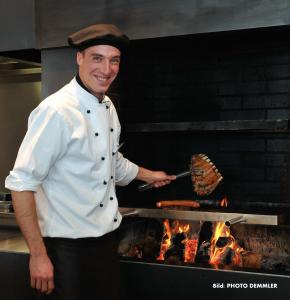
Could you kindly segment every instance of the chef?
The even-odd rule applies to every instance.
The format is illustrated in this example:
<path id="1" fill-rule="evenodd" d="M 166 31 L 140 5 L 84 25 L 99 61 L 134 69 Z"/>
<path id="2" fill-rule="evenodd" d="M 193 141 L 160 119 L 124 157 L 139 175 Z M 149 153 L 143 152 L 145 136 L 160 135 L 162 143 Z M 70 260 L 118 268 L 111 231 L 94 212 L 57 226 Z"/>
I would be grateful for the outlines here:
<path id="1" fill-rule="evenodd" d="M 78 299 L 118 299 L 118 263 L 115 232 L 121 221 L 114 185 L 127 185 L 135 178 L 159 187 L 169 183 L 176 178 L 161 171 L 153 171 L 140 167 L 126 159 L 119 151 L 119 139 L 121 128 L 114 105 L 105 93 L 118 74 L 122 55 L 126 55 L 130 39 L 115 26 L 110 24 L 96 24 L 83 29 L 71 35 L 68 39 L 70 45 L 77 50 L 76 60 L 79 68 L 78 74 L 65 86 L 42 101 L 29 116 L 28 130 L 20 147 L 14 167 L 6 179 L 6 187 L 12 191 L 13 203 L 16 217 L 30 251 L 30 259 L 29 263 L 31 286 L 43 294 L 45 299 L 71 300 Z M 106 288 L 109 280 L 111 288 Z"/>

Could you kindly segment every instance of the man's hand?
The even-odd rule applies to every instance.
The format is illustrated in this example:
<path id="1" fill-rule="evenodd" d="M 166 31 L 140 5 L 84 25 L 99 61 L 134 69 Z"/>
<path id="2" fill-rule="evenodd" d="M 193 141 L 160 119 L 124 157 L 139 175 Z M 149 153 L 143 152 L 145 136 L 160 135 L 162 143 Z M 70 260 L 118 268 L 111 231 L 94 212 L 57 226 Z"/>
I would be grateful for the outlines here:
<path id="1" fill-rule="evenodd" d="M 153 170 L 152 175 L 150 182 L 152 182 L 154 186 L 154 187 L 158 188 L 168 184 L 172 182 L 171 181 L 176 179 L 176 176 L 174 175 L 169 175 L 162 171 L 154 171 Z"/>
<path id="2" fill-rule="evenodd" d="M 176 176 L 174 175 L 169 175 L 162 171 L 153 171 L 140 167 L 139 166 L 139 171 L 137 175 L 136 179 L 144 181 L 148 183 L 152 183 L 154 187 L 159 188 L 157 187 L 161 187 L 170 183 L 171 181 L 176 179 Z"/>
<path id="3" fill-rule="evenodd" d="M 34 195 L 33 191 L 24 191 L 20 192 L 16 191 L 12 191 L 12 198 L 16 219 L 27 243 L 30 253 L 30 259 L 29 266 L 30 270 L 31 286 L 41 292 L 47 294 L 51 293 L 54 287 L 53 276 L 53 265 L 48 257 L 38 223 L 37 218 Z"/>
<path id="4" fill-rule="evenodd" d="M 49 294 L 53 291 L 54 287 L 53 274 L 53 266 L 49 258 L 46 254 L 42 254 L 40 255 L 31 255 L 29 265 L 30 269 L 31 287 L 36 289 L 40 292 L 42 293 Z"/>

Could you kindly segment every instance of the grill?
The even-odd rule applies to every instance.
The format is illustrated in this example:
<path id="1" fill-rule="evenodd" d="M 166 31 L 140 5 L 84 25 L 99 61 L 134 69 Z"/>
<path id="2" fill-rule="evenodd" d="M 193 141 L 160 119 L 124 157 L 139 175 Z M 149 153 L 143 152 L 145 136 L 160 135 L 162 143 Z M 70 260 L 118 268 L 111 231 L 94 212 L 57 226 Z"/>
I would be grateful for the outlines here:
<path id="1" fill-rule="evenodd" d="M 161 298 L 192 299 L 200 295 L 206 299 L 217 297 L 228 299 L 260 298 L 271 299 L 278 296 L 285 300 L 289 291 L 290 267 L 289 210 L 290 206 L 289 173 L 290 152 L 289 147 L 290 89 L 284 85 L 289 82 L 290 44 L 278 27 L 262 30 L 252 30 L 133 41 L 130 68 L 125 75 L 132 86 L 122 89 L 120 104 L 126 143 L 122 152 L 133 161 L 152 169 L 164 170 L 171 174 L 186 170 L 189 158 L 194 153 L 205 153 L 217 167 L 224 179 L 213 193 L 204 196 L 195 194 L 190 180 L 185 177 L 164 188 L 139 192 L 137 183 L 118 191 L 124 221 L 121 225 L 119 251 L 123 275 L 124 299 L 132 299 L 138 295 L 140 299 Z M 159 201 L 198 201 L 200 208 L 180 207 L 155 208 Z M 186 239 L 191 240 L 195 253 L 185 262 Z M 190 233 L 173 231 L 177 222 L 183 226 L 190 226 Z M 222 226 L 223 234 L 213 240 L 217 226 Z M 163 260 L 158 259 L 170 236 L 170 245 L 163 254 Z M 222 253 L 215 264 L 211 256 L 214 251 Z M 228 207 L 220 207 L 220 202 L 225 197 L 229 198 Z"/>
<path id="2" fill-rule="evenodd" d="M 290 229 L 288 225 L 281 225 L 285 220 L 285 214 L 247 214 L 226 212 L 196 211 L 121 208 L 124 219 L 119 232 L 119 252 L 121 265 L 124 294 L 124 299 L 134 299 L 137 292 L 142 300 L 157 297 L 169 297 L 180 299 L 190 299 L 199 294 L 207 299 L 214 296 L 233 297 L 243 300 L 245 296 L 253 297 L 253 295 L 269 298 L 279 294 L 284 299 L 289 291 L 290 267 L 289 250 L 290 241 L 289 237 Z M 228 247 L 220 257 L 218 266 L 210 263 L 208 254 L 209 244 L 213 234 L 212 229 L 215 224 L 224 224 L 230 226 L 232 235 L 238 245 L 242 245 L 244 250 L 240 256 L 242 262 L 236 267 L 233 261 L 233 251 Z M 188 255 L 189 261 L 185 260 L 186 247 L 183 242 L 186 236 L 179 233 L 172 234 L 171 245 L 160 260 L 161 249 L 164 245 L 164 220 L 173 228 L 178 221 L 179 226 L 186 224 L 190 226 L 190 237 L 196 246 L 193 256 Z M 225 248 L 228 242 L 226 237 L 221 237 L 215 242 L 216 247 Z"/>

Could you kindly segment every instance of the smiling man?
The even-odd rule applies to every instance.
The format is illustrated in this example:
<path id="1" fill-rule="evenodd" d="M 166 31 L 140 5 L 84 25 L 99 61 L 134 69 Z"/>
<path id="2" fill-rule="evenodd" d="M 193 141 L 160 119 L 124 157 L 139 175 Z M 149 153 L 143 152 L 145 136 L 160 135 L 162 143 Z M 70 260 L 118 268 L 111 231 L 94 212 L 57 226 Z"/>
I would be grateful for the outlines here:
<path id="1" fill-rule="evenodd" d="M 77 53 L 77 62 L 79 66 L 79 75 L 85 85 L 89 91 L 99 99 L 103 100 L 105 93 L 118 74 L 121 56 L 120 50 L 112 46 L 108 45 L 99 45 L 97 46 L 92 46 L 86 50 Z"/>
<path id="2" fill-rule="evenodd" d="M 28 130 L 22 143 L 13 169 L 6 179 L 6 187 L 12 191 L 13 202 L 16 218 L 30 250 L 30 270 L 31 286 L 41 292 L 44 299 L 70 300 L 91 299 L 120 299 L 117 287 L 118 277 L 118 262 L 115 232 L 121 221 L 114 185 L 126 185 L 134 179 L 142 180 L 148 183 L 154 183 L 155 187 L 163 186 L 176 178 L 161 171 L 153 171 L 140 167 L 126 159 L 119 151 L 120 124 L 113 103 L 105 94 L 118 74 L 121 58 L 128 48 L 129 40 L 118 28 L 110 24 L 97 24 L 83 29 L 71 35 L 68 40 L 70 45 L 78 50 L 76 59 L 80 71 L 74 79 L 61 89 L 44 100 L 30 115 Z M 112 285 L 108 289 L 108 281 Z"/>

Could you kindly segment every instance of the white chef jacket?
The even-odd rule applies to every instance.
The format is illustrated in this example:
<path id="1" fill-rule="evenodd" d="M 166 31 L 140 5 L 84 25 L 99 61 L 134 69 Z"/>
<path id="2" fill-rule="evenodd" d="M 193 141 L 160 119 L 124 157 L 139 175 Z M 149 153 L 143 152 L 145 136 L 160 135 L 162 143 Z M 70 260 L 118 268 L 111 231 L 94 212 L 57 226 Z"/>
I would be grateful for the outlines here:
<path id="1" fill-rule="evenodd" d="M 14 167 L 5 181 L 6 188 L 16 191 L 34 191 L 39 224 L 42 235 L 46 237 L 61 237 L 72 238 L 97 237 L 114 230 L 120 225 L 121 216 L 118 210 L 118 203 L 115 192 L 115 184 L 126 185 L 136 177 L 138 172 L 138 166 L 128 160 L 118 151 L 120 130 L 120 125 L 115 108 L 111 101 L 107 96 L 100 104 L 97 98 L 81 87 L 74 78 L 71 82 L 58 91 L 47 98 L 31 113 L 28 123 L 28 129 L 18 153 Z"/>

